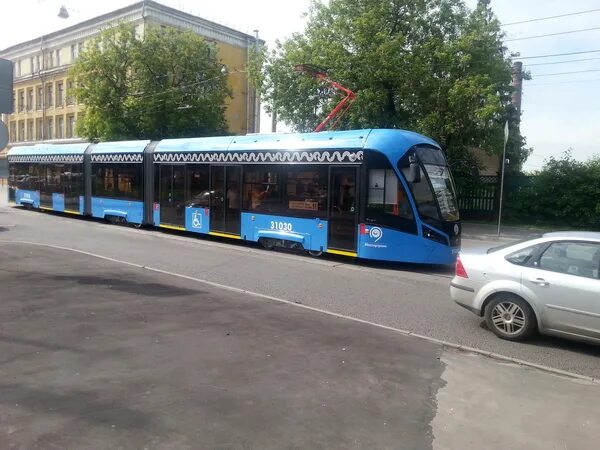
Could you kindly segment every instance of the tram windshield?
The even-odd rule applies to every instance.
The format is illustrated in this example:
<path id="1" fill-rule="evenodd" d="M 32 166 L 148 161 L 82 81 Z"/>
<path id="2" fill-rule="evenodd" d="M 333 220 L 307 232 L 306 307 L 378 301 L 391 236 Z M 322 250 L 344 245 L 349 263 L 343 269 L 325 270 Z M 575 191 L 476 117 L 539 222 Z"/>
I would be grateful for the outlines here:
<path id="1" fill-rule="evenodd" d="M 455 221 L 459 220 L 459 214 L 453 181 L 445 158 L 441 150 L 431 147 L 417 147 L 415 152 L 420 164 L 420 168 L 421 176 L 419 181 L 409 182 L 409 185 L 414 197 L 421 215 L 427 218 L 445 221 Z M 409 171 L 407 163 L 401 168 L 406 177 Z"/>

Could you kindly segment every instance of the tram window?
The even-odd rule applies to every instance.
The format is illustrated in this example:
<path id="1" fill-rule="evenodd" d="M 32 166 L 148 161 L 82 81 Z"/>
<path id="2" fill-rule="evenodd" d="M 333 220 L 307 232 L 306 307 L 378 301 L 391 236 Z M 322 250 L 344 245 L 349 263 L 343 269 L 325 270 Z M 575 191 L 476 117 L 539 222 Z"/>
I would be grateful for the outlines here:
<path id="1" fill-rule="evenodd" d="M 416 233 L 416 226 L 412 209 L 405 190 L 397 175 L 384 155 L 371 151 L 367 155 L 367 205 L 365 213 L 365 222 L 370 223 L 375 223 L 389 226 Z"/>
<path id="2" fill-rule="evenodd" d="M 33 165 L 24 164 L 19 164 L 11 165 L 11 171 L 13 171 L 14 181 L 14 185 L 16 189 L 26 190 L 31 189 L 30 185 L 33 185 L 31 178 L 32 177 L 30 169 Z"/>
<path id="3" fill-rule="evenodd" d="M 40 184 L 44 181 L 45 177 L 45 165 L 29 164 L 26 168 L 24 175 L 24 185 L 23 189 L 36 190 L 40 189 Z"/>
<path id="4" fill-rule="evenodd" d="M 209 165 L 194 165 L 192 166 L 187 166 L 187 179 L 188 187 L 186 191 L 188 196 L 186 199 L 186 205 L 194 207 L 209 207 Z"/>
<path id="5" fill-rule="evenodd" d="M 141 164 L 104 164 L 98 166 L 95 171 L 95 178 L 93 196 L 108 197 L 123 199 L 141 200 Z"/>
<path id="6" fill-rule="evenodd" d="M 100 197 L 114 197 L 114 173 L 112 167 L 106 166 L 99 166 L 95 172 L 95 181 L 93 184 L 93 195 Z"/>
<path id="7" fill-rule="evenodd" d="M 367 208 L 380 213 L 411 219 L 413 218 L 412 210 L 404 190 L 395 172 L 390 169 L 379 169 L 369 168 L 368 173 L 368 197 Z"/>
<path id="8" fill-rule="evenodd" d="M 279 187 L 279 171 L 277 167 L 249 167 L 244 172 L 243 207 L 245 210 L 274 213 L 279 213 L 282 209 L 282 198 L 281 191 Z"/>
<path id="9" fill-rule="evenodd" d="M 287 169 L 286 176 L 286 186 L 284 203 L 290 215 L 297 215 L 315 217 L 323 217 L 326 215 L 328 190 L 327 186 L 328 180 L 328 170 L 327 166 L 302 166 Z"/>
<path id="10" fill-rule="evenodd" d="M 116 185 L 115 196 L 119 198 L 124 198 L 136 200 L 141 200 L 141 164 L 115 164 L 114 167 Z"/>
<path id="11" fill-rule="evenodd" d="M 49 164 L 47 167 L 47 184 L 46 188 L 48 193 L 63 193 L 63 188 L 62 177 L 64 166 L 63 164 Z"/>
<path id="12" fill-rule="evenodd" d="M 71 191 L 72 196 L 78 196 L 83 194 L 83 164 L 73 164 L 71 167 L 70 179 Z"/>

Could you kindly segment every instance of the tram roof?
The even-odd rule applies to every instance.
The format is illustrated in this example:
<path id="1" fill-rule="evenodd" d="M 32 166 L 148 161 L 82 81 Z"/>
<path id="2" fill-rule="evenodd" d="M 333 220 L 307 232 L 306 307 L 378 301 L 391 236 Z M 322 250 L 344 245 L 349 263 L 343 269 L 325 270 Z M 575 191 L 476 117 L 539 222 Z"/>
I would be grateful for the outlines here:
<path id="1" fill-rule="evenodd" d="M 91 154 L 104 154 L 127 153 L 142 153 L 147 146 L 151 141 L 149 140 L 144 140 L 142 141 L 127 141 L 105 142 L 101 142 L 96 144 L 92 147 Z"/>
<path id="2" fill-rule="evenodd" d="M 72 155 L 83 154 L 90 143 L 74 143 L 72 144 L 37 144 L 29 146 L 24 146 L 14 147 L 9 150 L 7 154 L 9 156 L 46 155 Z"/>
<path id="3" fill-rule="evenodd" d="M 224 137 L 190 138 L 168 139 L 161 140 L 155 148 L 155 152 L 173 152 L 238 151 L 283 150 L 294 151 L 298 150 L 357 149 L 367 148 L 379 150 L 386 154 L 397 153 L 399 157 L 411 147 L 418 144 L 426 144 L 438 146 L 436 142 L 420 134 L 404 130 L 378 129 L 363 129 L 346 131 L 311 133 L 296 133 L 254 134 L 242 136 Z"/>
<path id="4" fill-rule="evenodd" d="M 166 152 L 245 151 L 275 150 L 280 151 L 344 149 L 373 149 L 378 150 L 392 158 L 400 158 L 407 150 L 415 145 L 424 144 L 439 146 L 436 142 L 425 136 L 411 131 L 391 129 L 363 129 L 358 130 L 311 133 L 293 133 L 253 134 L 241 136 L 165 139 L 158 142 L 154 152 Z M 14 147 L 8 151 L 8 155 L 50 155 L 83 154 L 90 143 L 76 143 L 74 144 L 37 144 L 32 146 Z M 130 153 L 142 153 L 150 142 L 150 140 L 136 141 L 101 142 L 92 147 L 91 154 Z"/>

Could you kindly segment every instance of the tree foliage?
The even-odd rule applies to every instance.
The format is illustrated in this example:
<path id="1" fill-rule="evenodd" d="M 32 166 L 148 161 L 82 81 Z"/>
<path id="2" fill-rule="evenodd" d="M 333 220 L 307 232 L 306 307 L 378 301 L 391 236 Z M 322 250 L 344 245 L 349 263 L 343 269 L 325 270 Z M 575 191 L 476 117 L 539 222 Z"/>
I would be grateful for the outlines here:
<path id="1" fill-rule="evenodd" d="M 509 218 L 526 223 L 542 224 L 583 229 L 600 229 L 600 155 L 585 162 L 578 161 L 573 158 L 570 151 L 566 151 L 560 158 L 549 157 L 542 170 L 536 173 L 529 186 L 515 190 L 507 199 Z"/>
<path id="2" fill-rule="evenodd" d="M 84 115 L 77 123 L 78 134 L 92 140 L 152 139 L 223 134 L 227 131 L 225 117 L 225 100 L 231 96 L 227 83 L 227 75 L 219 61 L 217 51 L 194 32 L 154 27 L 145 30 L 143 38 L 137 37 L 134 27 L 122 25 L 107 30 L 89 44 L 73 66 L 71 74 L 76 84 L 75 95 L 84 106 Z"/>
<path id="3" fill-rule="evenodd" d="M 299 131 L 312 130 L 339 100 L 340 96 L 319 96 L 319 82 L 305 74 L 292 71 L 293 65 L 307 63 L 326 68 L 331 78 L 357 92 L 357 100 L 344 118 L 341 128 L 379 127 L 412 129 L 434 138 L 442 145 L 455 165 L 472 160 L 467 154 L 468 148 L 477 147 L 496 153 L 502 152 L 504 122 L 509 118 L 516 124 L 515 112 L 511 105 L 511 60 L 503 44 L 500 26 L 489 6 L 489 0 L 481 0 L 475 10 L 469 11 L 461 0 L 330 0 L 327 5 L 315 0 L 310 8 L 305 31 L 277 44 L 270 53 L 263 55 L 262 75 L 254 77 L 262 84 L 263 97 L 269 109 L 276 111 L 279 118 Z M 508 151 L 516 167 L 526 155 L 518 129 L 514 127 Z"/>

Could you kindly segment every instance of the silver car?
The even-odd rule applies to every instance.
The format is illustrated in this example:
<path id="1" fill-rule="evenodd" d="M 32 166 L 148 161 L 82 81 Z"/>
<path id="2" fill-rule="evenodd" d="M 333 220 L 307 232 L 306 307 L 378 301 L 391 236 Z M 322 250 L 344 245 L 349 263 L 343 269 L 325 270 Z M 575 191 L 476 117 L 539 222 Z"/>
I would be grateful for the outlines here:
<path id="1" fill-rule="evenodd" d="M 600 232 L 557 232 L 546 234 L 539 238 L 487 249 L 461 251 L 457 259 L 455 276 L 450 287 L 451 296 L 456 302 L 479 316 L 484 317 L 488 327 L 498 336 L 504 339 L 517 341 L 527 339 L 537 332 L 579 340 L 600 343 Z"/>

